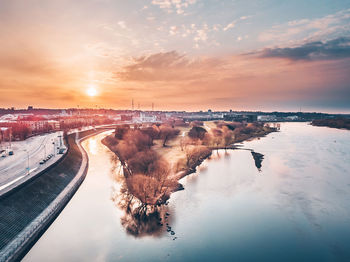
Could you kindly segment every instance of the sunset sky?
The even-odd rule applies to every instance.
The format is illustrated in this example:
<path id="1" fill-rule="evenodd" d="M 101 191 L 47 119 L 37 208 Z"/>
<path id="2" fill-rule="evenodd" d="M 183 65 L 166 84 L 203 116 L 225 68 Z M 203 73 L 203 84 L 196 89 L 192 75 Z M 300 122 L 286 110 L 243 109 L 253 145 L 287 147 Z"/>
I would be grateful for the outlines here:
<path id="1" fill-rule="evenodd" d="M 153 101 L 157 110 L 234 110 L 295 111 L 350 112 L 350 0 L 295 0 L 291 1 L 271 0 L 235 0 L 231 1 L 207 0 L 151 0 L 147 1 L 87 0 L 0 0 L 0 107 L 10 107 L 23 108 L 28 106 L 56 108 L 75 107 L 131 108 L 131 98 L 144 109 L 150 109 Z M 87 91 L 96 90 L 96 96 L 89 96 Z"/>

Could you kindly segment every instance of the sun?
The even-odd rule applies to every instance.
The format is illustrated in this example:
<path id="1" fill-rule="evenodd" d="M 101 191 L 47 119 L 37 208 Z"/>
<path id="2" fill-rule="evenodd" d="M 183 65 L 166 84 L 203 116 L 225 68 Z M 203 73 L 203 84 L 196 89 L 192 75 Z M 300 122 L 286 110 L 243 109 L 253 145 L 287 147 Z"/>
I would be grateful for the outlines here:
<path id="1" fill-rule="evenodd" d="M 93 97 L 97 95 L 97 91 L 95 87 L 91 86 L 86 90 L 87 95 L 91 97 Z"/>

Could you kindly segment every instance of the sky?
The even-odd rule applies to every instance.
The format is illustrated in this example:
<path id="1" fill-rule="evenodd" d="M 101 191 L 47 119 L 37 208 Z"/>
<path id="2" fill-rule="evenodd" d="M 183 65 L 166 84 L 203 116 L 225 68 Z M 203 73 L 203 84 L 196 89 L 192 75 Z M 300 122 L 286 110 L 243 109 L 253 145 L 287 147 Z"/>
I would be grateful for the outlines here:
<path id="1" fill-rule="evenodd" d="M 76 107 L 130 109 L 132 98 L 137 109 L 150 110 L 153 102 L 155 110 L 211 110 L 311 111 L 337 113 L 350 113 L 350 0 L 295 0 L 291 1 L 269 0 L 136 0 L 132 1 L 104 0 L 0 0 L 0 107 L 26 108 L 27 106 L 55 108 Z M 92 88 L 96 91 L 95 97 L 87 94 Z"/>

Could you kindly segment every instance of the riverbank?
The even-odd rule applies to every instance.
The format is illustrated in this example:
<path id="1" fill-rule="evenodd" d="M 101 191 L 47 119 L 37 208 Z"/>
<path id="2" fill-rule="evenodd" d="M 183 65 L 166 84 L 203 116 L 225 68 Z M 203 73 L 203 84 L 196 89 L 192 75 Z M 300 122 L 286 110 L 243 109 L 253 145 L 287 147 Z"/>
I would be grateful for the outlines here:
<path id="1" fill-rule="evenodd" d="M 80 140 L 94 134 L 104 131 L 104 130 L 91 130 L 79 133 L 79 140 L 76 139 L 76 134 L 69 135 L 67 139 L 68 152 L 58 164 L 48 169 L 39 176 L 27 181 L 4 196 L 0 200 L 0 230 L 1 234 L 0 239 L 0 261 L 17 261 L 22 257 L 37 240 L 58 215 L 79 187 L 85 176 L 88 165 L 86 154 L 83 150 L 80 145 Z"/>
<path id="2" fill-rule="evenodd" d="M 162 135 L 162 126 L 144 127 L 138 127 L 135 129 L 126 128 L 125 130 L 119 129 L 113 134 L 103 139 L 101 142 L 117 155 L 122 164 L 128 190 L 145 205 L 152 205 L 163 204 L 170 198 L 170 194 L 184 188 L 178 181 L 182 178 L 192 173 L 196 172 L 197 167 L 206 159 L 210 157 L 213 150 L 226 149 L 237 149 L 236 143 L 256 138 L 259 138 L 277 130 L 277 129 L 261 123 L 253 123 L 247 124 L 227 122 L 197 122 L 186 126 L 172 127 L 175 134 L 172 138 L 165 141 Z"/>
<path id="3" fill-rule="evenodd" d="M 311 123 L 311 125 L 316 126 L 323 126 L 332 128 L 345 129 L 350 130 L 350 119 L 340 118 L 336 119 L 325 119 L 313 120 Z"/>

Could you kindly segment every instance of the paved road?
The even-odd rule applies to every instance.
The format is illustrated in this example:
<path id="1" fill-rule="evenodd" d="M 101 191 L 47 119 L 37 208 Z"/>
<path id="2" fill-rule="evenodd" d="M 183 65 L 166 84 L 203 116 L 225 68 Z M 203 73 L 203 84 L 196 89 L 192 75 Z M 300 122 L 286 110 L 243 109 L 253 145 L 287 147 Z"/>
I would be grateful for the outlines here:
<path id="1" fill-rule="evenodd" d="M 0 188 L 8 184 L 15 180 L 20 178 L 28 174 L 28 155 L 29 157 L 29 172 L 34 172 L 38 170 L 38 168 L 43 168 L 57 160 L 61 155 L 56 156 L 41 166 L 39 163 L 46 156 L 53 153 L 54 147 L 53 142 L 55 142 L 56 146 L 59 145 L 59 140 L 58 135 L 62 135 L 62 132 L 57 132 L 33 137 L 21 142 L 13 142 L 14 155 L 3 158 L 0 159 Z"/>

